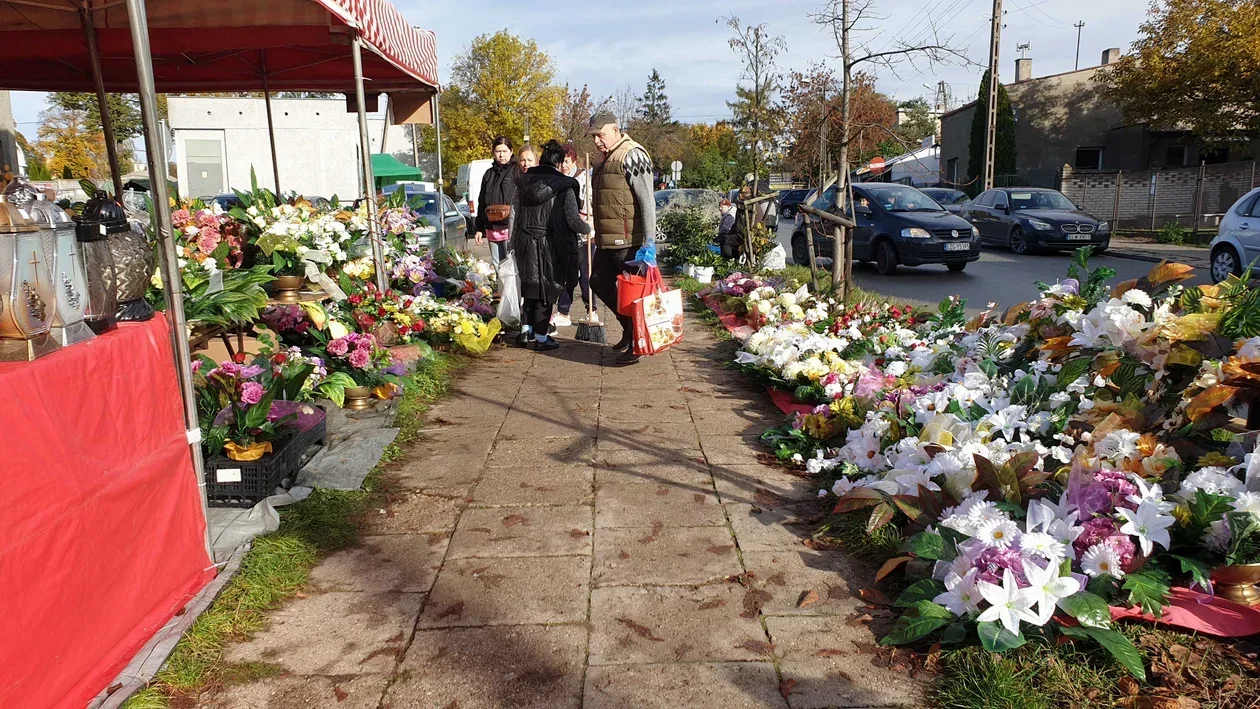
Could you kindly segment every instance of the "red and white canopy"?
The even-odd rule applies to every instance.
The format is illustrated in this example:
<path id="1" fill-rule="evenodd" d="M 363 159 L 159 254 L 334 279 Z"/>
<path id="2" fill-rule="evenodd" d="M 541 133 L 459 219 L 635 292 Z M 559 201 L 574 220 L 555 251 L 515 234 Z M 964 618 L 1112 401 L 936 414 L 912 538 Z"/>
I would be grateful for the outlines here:
<path id="1" fill-rule="evenodd" d="M 232 0 L 218 3 L 182 0 L 146 0 L 156 88 L 160 92 L 261 91 L 264 87 L 264 66 L 269 90 L 353 92 L 355 86 L 349 44 L 356 31 L 372 51 L 364 54 L 364 74 L 371 92 L 433 90 L 439 85 L 435 33 L 413 28 L 387 0 Z M 126 8 L 121 0 L 0 0 L 0 90 L 93 91 L 94 87 L 82 21 L 83 10 L 91 8 L 107 92 L 136 92 L 136 74 Z"/>

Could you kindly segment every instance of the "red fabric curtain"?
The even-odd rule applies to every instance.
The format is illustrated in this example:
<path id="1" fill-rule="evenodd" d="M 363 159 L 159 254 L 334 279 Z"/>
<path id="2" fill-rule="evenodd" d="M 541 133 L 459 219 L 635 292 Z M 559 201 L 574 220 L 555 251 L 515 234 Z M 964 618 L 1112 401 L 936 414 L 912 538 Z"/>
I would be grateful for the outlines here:
<path id="1" fill-rule="evenodd" d="M 181 403 L 166 320 L 160 315 L 147 323 L 124 324 L 116 331 L 28 363 L 0 363 L 0 583 L 0 607 L 5 615 L 0 640 L 0 706 L 33 709 L 48 707 L 81 707 L 108 684 L 146 641 L 215 575 L 204 545 L 205 524 L 183 423 Z"/>

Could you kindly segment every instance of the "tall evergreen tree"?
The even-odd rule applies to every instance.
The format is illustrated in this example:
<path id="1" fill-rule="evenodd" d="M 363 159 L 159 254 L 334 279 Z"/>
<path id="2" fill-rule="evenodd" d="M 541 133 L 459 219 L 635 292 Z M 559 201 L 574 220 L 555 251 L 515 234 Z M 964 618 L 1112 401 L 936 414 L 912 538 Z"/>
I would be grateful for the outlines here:
<path id="1" fill-rule="evenodd" d="M 662 125 L 671 122 L 671 109 L 668 98 L 665 92 L 665 81 L 654 68 L 647 82 L 645 93 L 640 100 L 640 106 L 637 112 L 637 118 L 647 123 L 655 125 Z"/>
<path id="2" fill-rule="evenodd" d="M 990 73 L 986 70 L 981 82 L 971 128 L 968 171 L 969 185 L 967 191 L 974 195 L 981 191 L 983 186 L 985 147 L 985 135 L 987 124 Z M 994 175 L 1012 175 L 1017 173 L 1017 158 L 1015 136 L 1015 116 L 1005 87 L 999 83 L 998 94 Z"/>

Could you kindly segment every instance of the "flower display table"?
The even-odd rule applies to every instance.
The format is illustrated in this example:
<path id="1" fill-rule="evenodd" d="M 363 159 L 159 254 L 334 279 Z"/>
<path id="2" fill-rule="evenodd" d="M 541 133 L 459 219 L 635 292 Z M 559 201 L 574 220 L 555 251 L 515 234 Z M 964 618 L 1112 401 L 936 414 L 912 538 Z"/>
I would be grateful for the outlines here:
<path id="1" fill-rule="evenodd" d="M 85 706 L 133 656 L 134 652 L 215 575 L 204 545 L 204 522 L 186 436 L 166 319 L 160 314 L 148 322 L 120 324 L 119 329 L 30 363 L 0 363 L 0 548 L 0 598 L 4 599 L 6 633 L 0 633 L 0 661 L 6 681 L 0 682 L 0 707 Z"/>

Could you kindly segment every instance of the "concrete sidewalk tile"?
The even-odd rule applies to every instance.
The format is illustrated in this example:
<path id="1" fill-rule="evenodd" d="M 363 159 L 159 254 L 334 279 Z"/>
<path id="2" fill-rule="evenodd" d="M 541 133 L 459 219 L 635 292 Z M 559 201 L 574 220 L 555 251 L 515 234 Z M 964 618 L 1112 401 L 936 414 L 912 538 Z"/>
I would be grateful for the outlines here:
<path id="1" fill-rule="evenodd" d="M 596 526 L 600 528 L 635 527 L 650 527 L 654 525 L 700 527 L 726 525 L 725 515 L 712 488 L 711 482 L 704 480 L 702 485 L 678 484 L 638 481 L 628 475 L 615 480 L 607 480 L 602 476 L 595 488 Z"/>
<path id="2" fill-rule="evenodd" d="M 419 622 L 421 628 L 579 622 L 585 621 L 591 559 L 586 556 L 574 557 L 532 557 L 448 560 L 443 567 Z"/>
<path id="3" fill-rule="evenodd" d="M 493 468 L 530 468 L 563 465 L 581 465 L 592 461 L 595 448 L 595 439 L 587 436 L 580 437 L 529 439 L 498 439 L 485 466 Z"/>
<path id="4" fill-rule="evenodd" d="M 593 581 L 598 586 L 627 585 L 662 585 L 703 584 L 742 573 L 734 543 L 727 527 L 668 527 L 656 523 L 652 527 L 599 529 L 595 533 Z"/>
<path id="5" fill-rule="evenodd" d="M 264 679 L 244 684 L 227 684 L 216 690 L 210 696 L 200 698 L 196 706 L 200 709 L 307 709 L 311 707 L 337 707 L 341 709 L 376 709 L 390 678 L 384 675 L 338 676 L 334 677 L 286 675 Z"/>
<path id="6" fill-rule="evenodd" d="M 365 533 L 369 535 L 392 535 L 450 531 L 454 529 L 460 512 L 467 504 L 463 499 L 422 494 L 412 494 L 399 501 L 391 503 L 384 514 L 372 509 L 366 511 L 363 521 Z"/>
<path id="7" fill-rule="evenodd" d="M 849 616 L 862 603 L 850 589 L 849 579 L 853 578 L 852 568 L 845 555 L 837 551 L 819 552 L 802 547 L 798 550 L 771 551 L 743 551 L 744 567 L 754 575 L 753 586 L 769 594 L 761 611 L 767 615 L 834 615 Z"/>
<path id="8" fill-rule="evenodd" d="M 766 638 L 755 612 L 745 611 L 745 589 L 737 584 L 718 584 L 700 587 L 641 588 L 623 587 L 594 589 L 591 598 L 590 666 L 621 664 L 742 661 L 770 660 Z"/>
<path id="9" fill-rule="evenodd" d="M 387 473 L 397 476 L 401 485 L 406 488 L 420 490 L 428 488 L 450 488 L 474 485 L 480 476 L 486 461 L 486 456 L 454 456 L 429 453 L 408 446 L 404 453 L 404 460 L 383 466 Z"/>
<path id="10" fill-rule="evenodd" d="M 599 429 L 597 446 L 598 450 L 679 449 L 689 450 L 699 448 L 698 437 L 695 426 L 689 421 L 679 423 L 631 422 L 604 422 Z"/>
<path id="11" fill-rule="evenodd" d="M 580 412 L 569 409 L 547 408 L 536 412 L 514 409 L 507 417 L 499 433 L 499 439 L 591 436 L 595 436 L 598 429 L 596 409 Z"/>
<path id="12" fill-rule="evenodd" d="M 768 617 L 765 622 L 779 656 L 784 681 L 797 680 L 788 699 L 793 709 L 821 709 L 835 707 L 920 707 L 925 705 L 924 686 L 905 674 L 873 663 L 875 638 L 863 623 L 852 626 L 842 617 Z"/>
<path id="13" fill-rule="evenodd" d="M 520 505 L 566 505 L 587 504 L 593 500 L 594 468 L 589 466 L 551 466 L 542 468 L 487 468 L 473 492 L 473 504 L 487 506 Z"/>
<path id="14" fill-rule="evenodd" d="M 691 469 L 708 472 L 708 464 L 698 447 L 686 448 L 667 447 L 661 448 L 646 448 L 603 450 L 597 451 L 594 457 L 596 469 L 641 469 L 645 466 L 684 466 Z"/>
<path id="15" fill-rule="evenodd" d="M 371 594 L 334 592 L 313 595 L 291 601 L 271 614 L 269 626 L 247 641 L 227 646 L 224 656 L 228 662 L 265 662 L 277 664 L 291 673 L 329 675 L 388 674 L 393 672 L 396 661 L 404 648 L 424 600 L 424 594 L 398 593 Z"/>
<path id="16" fill-rule="evenodd" d="M 746 436 L 721 434 L 717 435 L 710 434 L 706 431 L 700 438 L 700 446 L 708 462 L 713 465 L 754 465 L 760 463 L 760 454 L 770 454 L 768 450 L 761 447 L 757 436 L 750 435 Z"/>
<path id="17" fill-rule="evenodd" d="M 447 559 L 474 558 L 591 555 L 592 509 L 588 506 L 557 506 L 553 507 L 505 507 L 469 509 L 462 514 L 450 543 Z"/>
<path id="18" fill-rule="evenodd" d="M 404 658 L 397 676 L 385 696 L 383 705 L 395 709 L 498 709 L 509 707 L 516 709 L 576 709 L 581 706 L 582 678 L 586 647 L 586 628 L 577 625 L 473 628 L 454 628 L 418 631 Z"/>
<path id="19" fill-rule="evenodd" d="M 417 455 L 431 458 L 450 456 L 465 458 L 479 458 L 484 459 L 492 447 L 495 435 L 500 428 L 496 426 L 476 429 L 462 429 L 458 432 L 441 431 L 431 435 L 424 431 L 409 447 Z"/>
<path id="20" fill-rule="evenodd" d="M 804 540 L 810 538 L 817 525 L 805 521 L 796 508 L 790 507 L 767 508 L 745 503 L 728 503 L 723 505 L 742 551 L 772 551 L 801 549 Z"/>
<path id="21" fill-rule="evenodd" d="M 718 493 L 723 503 L 742 502 L 770 508 L 781 506 L 787 503 L 817 500 L 818 483 L 774 467 L 763 465 L 715 465 L 711 468 Z"/>
<path id="22" fill-rule="evenodd" d="M 601 402 L 599 417 L 600 423 L 635 422 L 672 423 L 691 423 L 693 419 L 690 411 L 684 402 L 664 399 L 655 401 L 639 401 L 623 400 L 616 402 Z"/>
<path id="23" fill-rule="evenodd" d="M 587 671 L 583 709 L 624 709 L 630 707 L 637 709 L 698 709 L 708 707 L 724 709 L 763 709 L 770 707 L 784 709 L 788 706 L 778 690 L 779 681 L 772 664 L 760 662 L 732 662 L 726 663 L 593 666 Z"/>
<path id="24" fill-rule="evenodd" d="M 769 411 L 751 408 L 740 410 L 711 410 L 694 412 L 693 418 L 698 429 L 702 431 L 719 431 L 735 435 L 759 435 L 768 429 L 783 423 L 786 417 L 776 409 Z"/>
<path id="25" fill-rule="evenodd" d="M 336 591 L 425 593 L 431 588 L 446 551 L 449 539 L 445 533 L 374 536 L 362 537 L 362 545 L 331 554 L 322 559 L 310 572 L 311 587 L 318 592 Z"/>

